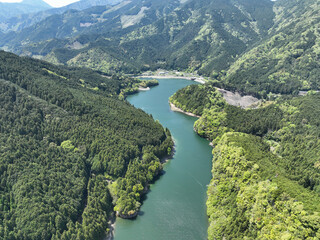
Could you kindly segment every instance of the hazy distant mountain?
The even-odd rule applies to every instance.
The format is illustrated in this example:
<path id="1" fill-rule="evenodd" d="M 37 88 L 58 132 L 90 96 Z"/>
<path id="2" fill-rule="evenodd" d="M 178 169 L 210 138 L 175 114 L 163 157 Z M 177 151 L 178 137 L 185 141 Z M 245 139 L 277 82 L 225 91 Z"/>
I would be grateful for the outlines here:
<path id="1" fill-rule="evenodd" d="M 266 35 L 269 28 L 272 27 L 274 14 L 272 9 L 273 3 L 267 0 L 256 1 L 252 0 L 214 0 L 191 0 L 187 1 L 169 0 L 162 1 L 154 0 L 135 0 L 133 1 L 125 1 L 111 8 L 101 7 L 96 7 L 80 11 L 71 10 L 61 15 L 54 15 L 18 33 L 13 33 L 5 36 L 0 40 L 0 45 L 6 49 L 21 54 L 40 57 L 52 62 L 77 66 L 84 64 L 101 71 L 120 70 L 128 71 L 147 68 L 168 68 L 198 70 L 202 73 L 209 75 L 226 68 L 235 60 L 236 56 L 244 52 L 249 46 L 258 41 Z M 87 65 L 92 62 L 92 66 Z"/>
<path id="2" fill-rule="evenodd" d="M 70 9 L 81 10 L 92 7 L 93 6 L 112 5 L 114 5 L 118 3 L 124 1 L 122 0 L 83 0 L 76 2 L 61 8 L 55 9 L 53 9 L 49 12 L 56 12 L 56 13 L 60 12 L 60 13 L 66 10 Z"/>
<path id="3" fill-rule="evenodd" d="M 81 0 L 81 1 L 73 3 L 69 5 L 59 8 L 52 8 L 47 10 L 49 7 L 37 10 L 39 11 L 33 11 L 33 13 L 29 12 L 18 12 L 18 14 L 14 14 L 11 18 L 2 18 L 1 15 L 2 10 L 0 4 L 0 31 L 4 32 L 15 31 L 19 31 L 25 28 L 33 25 L 45 19 L 46 18 L 55 14 L 61 14 L 69 10 L 83 10 L 95 6 L 114 5 L 124 0 Z M 40 2 L 44 3 L 40 0 L 25 0 L 24 2 L 31 2 L 35 3 L 39 2 L 38 7 L 43 6 Z M 11 8 L 8 12 L 15 12 Z M 45 2 L 44 4 L 48 6 Z"/>
<path id="4" fill-rule="evenodd" d="M 7 19 L 23 14 L 32 13 L 45 10 L 52 8 L 52 7 L 43 1 L 41 0 L 25 0 L 19 3 L 4 3 L 0 2 L 0 20 L 4 20 Z"/>
<path id="5" fill-rule="evenodd" d="M 153 23 L 165 14 L 169 13 L 180 6 L 180 1 L 176 0 L 159 1 L 157 0 L 136 0 L 134 1 L 125 1 L 114 6 L 109 5 L 99 6 L 95 6 L 81 11 L 70 9 L 62 14 L 54 14 L 35 24 L 18 32 L 11 32 L 1 39 L 0 40 L 0 46 L 6 46 L 8 50 L 18 52 L 21 47 L 24 46 L 34 45 L 36 43 L 53 39 L 61 39 L 79 36 L 80 34 L 97 35 L 101 35 L 102 33 L 122 31 L 121 35 L 135 28 Z M 54 44 L 52 47 L 56 47 Z"/>
<path id="6" fill-rule="evenodd" d="M 320 22 L 318 17 L 319 8 L 317 0 L 283 0 L 274 2 L 267 0 L 191 0 L 187 1 L 171 0 L 134 0 L 122 2 L 114 6 L 98 6 L 79 11 L 69 10 L 63 14 L 56 14 L 20 32 L 7 34 L 0 38 L 0 47 L 20 54 L 38 57 L 54 63 L 76 66 L 85 66 L 105 72 L 122 70 L 128 72 L 160 68 L 196 71 L 200 74 L 210 76 L 220 81 L 224 88 L 236 89 L 242 92 L 263 96 L 270 92 L 287 94 L 301 90 L 320 89 L 320 82 L 318 77 L 320 73 L 319 56 L 319 30 Z"/>

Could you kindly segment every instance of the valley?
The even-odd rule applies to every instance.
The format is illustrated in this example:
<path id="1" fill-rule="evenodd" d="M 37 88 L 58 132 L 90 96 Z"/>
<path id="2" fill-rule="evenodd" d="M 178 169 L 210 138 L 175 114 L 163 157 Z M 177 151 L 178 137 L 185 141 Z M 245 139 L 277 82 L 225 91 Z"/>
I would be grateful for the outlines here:
<path id="1" fill-rule="evenodd" d="M 138 108 L 142 109 L 159 121 L 162 125 L 170 130 L 175 143 L 175 149 L 173 157 L 164 165 L 164 173 L 151 187 L 141 208 L 139 215 L 134 221 L 121 219 L 116 219 L 114 240 L 129 239 L 165 239 L 207 239 L 207 232 L 208 222 L 205 209 L 206 193 L 206 186 L 210 181 L 211 157 L 211 148 L 208 141 L 199 137 L 193 130 L 193 126 L 195 118 L 171 111 L 168 102 L 168 98 L 177 90 L 191 84 L 197 84 L 189 80 L 177 79 L 159 79 L 159 86 L 153 88 L 147 92 L 141 92 L 136 95 L 129 96 L 128 101 Z"/>
<path id="2" fill-rule="evenodd" d="M 318 144 L 317 137 L 319 129 L 316 121 L 319 109 L 318 104 L 319 94 L 315 93 L 302 97 L 298 97 L 262 103 L 259 109 L 242 109 L 228 104 L 219 91 L 209 84 L 198 86 L 190 86 L 180 90 L 169 99 L 185 111 L 191 112 L 202 116 L 194 124 L 195 131 L 201 136 L 211 140 L 214 148 L 213 153 L 213 178 L 208 188 L 207 212 L 210 224 L 208 232 L 208 239 L 240 238 L 269 239 L 280 239 L 284 237 L 296 237 L 302 240 L 306 237 L 319 238 L 319 229 L 314 223 L 319 221 L 318 188 L 319 171 L 317 163 L 318 153 L 316 149 Z M 290 229 L 286 229 L 289 224 Z"/>
<path id="3" fill-rule="evenodd" d="M 320 125 L 319 36 L 320 5 L 317 0 L 119 0 L 82 0 L 60 8 L 54 8 L 41 0 L 25 0 L 19 3 L 0 3 L 0 114 L 0 239 L 52 240 L 132 239 L 320 239 L 320 196 L 319 129 Z M 111 219 L 116 219 L 114 230 Z"/>

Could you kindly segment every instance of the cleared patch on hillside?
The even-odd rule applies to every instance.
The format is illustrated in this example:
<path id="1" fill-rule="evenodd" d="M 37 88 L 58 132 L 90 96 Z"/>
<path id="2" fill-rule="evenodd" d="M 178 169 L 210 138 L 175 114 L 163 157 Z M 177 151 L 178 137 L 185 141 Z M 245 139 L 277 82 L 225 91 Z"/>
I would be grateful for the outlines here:
<path id="1" fill-rule="evenodd" d="M 218 87 L 219 92 L 222 93 L 223 96 L 227 103 L 231 105 L 236 106 L 243 108 L 247 108 L 252 105 L 259 102 L 259 101 L 261 101 L 254 97 L 249 95 L 243 96 L 241 96 L 238 92 L 234 93 L 223 89 L 219 89 Z"/>
<path id="2" fill-rule="evenodd" d="M 121 20 L 122 28 L 126 28 L 130 26 L 132 26 L 138 24 L 142 20 L 145 15 L 145 13 L 144 12 L 150 8 L 147 7 L 142 7 L 138 14 L 136 15 L 125 15 L 121 16 Z"/>

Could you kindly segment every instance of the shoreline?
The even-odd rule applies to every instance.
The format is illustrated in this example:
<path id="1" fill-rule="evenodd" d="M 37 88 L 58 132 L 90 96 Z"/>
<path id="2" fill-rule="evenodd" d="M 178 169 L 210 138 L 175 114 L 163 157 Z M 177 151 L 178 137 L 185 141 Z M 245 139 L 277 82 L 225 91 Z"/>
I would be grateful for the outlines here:
<path id="1" fill-rule="evenodd" d="M 175 112 L 180 112 L 186 115 L 194 117 L 200 118 L 201 116 L 188 112 L 186 112 L 179 108 L 174 105 L 173 103 L 169 102 L 170 106 L 170 109 Z"/>
<path id="2" fill-rule="evenodd" d="M 116 221 L 119 216 L 117 216 L 116 212 L 113 211 L 109 219 L 109 223 L 108 226 L 110 230 L 110 232 L 105 236 L 103 240 L 113 240 L 115 236 L 115 233 Z M 172 150 L 170 155 L 166 156 L 161 159 L 160 160 L 161 165 L 164 167 L 164 165 L 168 163 L 174 156 L 176 152 L 175 147 L 175 142 L 173 138 L 172 139 L 174 144 L 173 145 Z M 153 183 L 148 183 L 146 187 L 145 186 L 145 191 L 143 194 L 143 195 L 147 195 L 150 189 L 150 184 L 155 184 L 155 182 Z M 134 217 L 136 217 L 139 215 L 140 209 L 139 210 Z M 120 218 L 125 219 L 133 219 L 131 218 L 124 218 L 120 217 Z M 160 177 L 160 174 L 159 175 Z M 143 205 L 143 202 L 142 203 Z"/>
<path id="3" fill-rule="evenodd" d="M 149 91 L 150 89 L 150 87 L 145 88 L 141 87 L 140 88 L 139 86 L 138 91 Z"/>
<path id="4" fill-rule="evenodd" d="M 109 231 L 105 236 L 103 240 L 112 240 L 114 239 L 115 229 L 116 221 L 116 217 L 115 212 L 112 212 L 109 218 L 108 225 Z"/>
<path id="5" fill-rule="evenodd" d="M 249 108 L 262 101 L 256 98 L 251 95 L 245 95 L 243 96 L 238 93 L 240 92 L 233 92 L 223 89 L 216 87 L 215 87 L 222 95 L 226 102 L 231 105 L 245 109 Z M 142 75 L 136 76 L 136 78 L 140 78 L 171 79 L 169 78 L 176 79 L 183 79 L 197 82 L 203 84 L 207 83 L 206 82 L 203 77 L 185 77 L 181 76 L 171 75 L 167 74 L 169 75 Z M 181 112 L 186 114 L 188 115 L 192 113 L 190 113 L 184 112 L 183 110 L 178 108 L 174 106 L 177 112 Z M 200 116 L 195 115 L 191 115 L 189 116 L 194 116 L 199 118 Z"/>
<path id="6" fill-rule="evenodd" d="M 163 79 L 171 78 L 174 79 L 184 79 L 193 81 L 203 84 L 207 83 L 202 79 L 204 78 L 196 77 L 187 77 L 171 75 L 149 75 L 143 76 L 145 75 L 141 75 L 137 76 L 134 77 L 138 78 L 153 78 L 158 79 L 156 78 Z M 192 79 L 196 78 L 195 79 L 195 80 Z"/>

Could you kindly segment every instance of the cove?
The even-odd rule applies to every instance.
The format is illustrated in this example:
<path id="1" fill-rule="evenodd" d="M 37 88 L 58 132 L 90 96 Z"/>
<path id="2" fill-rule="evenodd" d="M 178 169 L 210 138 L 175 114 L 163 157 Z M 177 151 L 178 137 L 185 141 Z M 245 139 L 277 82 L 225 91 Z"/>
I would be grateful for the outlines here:
<path id="1" fill-rule="evenodd" d="M 203 240 L 207 239 L 207 235 L 208 221 L 206 213 L 206 190 L 211 178 L 212 158 L 212 149 L 209 145 L 208 141 L 199 137 L 193 130 L 193 124 L 197 119 L 178 112 L 171 111 L 168 102 L 169 97 L 174 94 L 177 90 L 192 84 L 198 84 L 192 81 L 180 79 L 158 79 L 160 86 L 152 87 L 150 91 L 142 92 L 128 97 L 127 100 L 136 107 L 141 109 L 150 114 L 164 126 L 170 130 L 175 142 L 175 152 L 174 156 L 164 167 L 165 174 L 150 187 L 150 191 L 146 196 L 138 216 L 135 220 L 126 220 L 117 218 L 116 222 L 114 240 Z"/>

